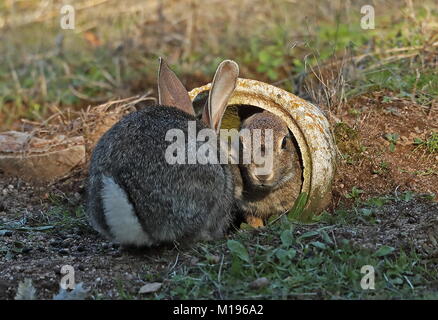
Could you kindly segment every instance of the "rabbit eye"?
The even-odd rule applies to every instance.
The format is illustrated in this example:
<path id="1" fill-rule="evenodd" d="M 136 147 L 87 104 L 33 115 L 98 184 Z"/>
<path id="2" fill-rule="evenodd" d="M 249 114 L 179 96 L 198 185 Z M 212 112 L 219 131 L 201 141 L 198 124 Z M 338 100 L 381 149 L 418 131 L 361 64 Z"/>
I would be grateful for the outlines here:
<path id="1" fill-rule="evenodd" d="M 282 149 L 286 149 L 287 145 L 287 138 L 289 137 L 285 136 L 282 141 L 281 149 L 282 147 Z"/>

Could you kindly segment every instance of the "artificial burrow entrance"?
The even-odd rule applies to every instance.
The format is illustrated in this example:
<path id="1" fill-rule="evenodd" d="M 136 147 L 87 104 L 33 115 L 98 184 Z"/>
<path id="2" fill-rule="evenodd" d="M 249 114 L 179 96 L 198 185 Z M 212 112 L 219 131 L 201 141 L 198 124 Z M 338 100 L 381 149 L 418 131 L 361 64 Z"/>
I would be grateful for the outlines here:
<path id="1" fill-rule="evenodd" d="M 336 150 L 333 137 L 327 119 L 319 108 L 308 102 L 282 89 L 259 81 L 239 78 L 234 92 L 229 101 L 223 122 L 226 128 L 235 128 L 239 126 L 239 121 L 257 112 L 266 110 L 281 118 L 287 125 L 297 145 L 303 171 L 301 192 L 307 195 L 307 201 L 303 211 L 298 219 L 304 221 L 309 221 L 313 215 L 318 214 L 326 208 L 331 200 L 331 190 L 336 167 Z M 189 92 L 196 112 L 200 113 L 206 101 L 211 84 L 196 88 Z"/>

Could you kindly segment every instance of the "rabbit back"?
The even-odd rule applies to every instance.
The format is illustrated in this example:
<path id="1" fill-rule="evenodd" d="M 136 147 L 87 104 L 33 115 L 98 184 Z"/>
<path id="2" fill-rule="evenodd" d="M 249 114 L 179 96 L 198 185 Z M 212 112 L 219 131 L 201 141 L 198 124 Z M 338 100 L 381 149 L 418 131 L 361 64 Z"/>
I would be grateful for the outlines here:
<path id="1" fill-rule="evenodd" d="M 233 193 L 233 184 L 230 170 L 227 166 L 219 164 L 169 164 L 165 158 L 165 151 L 169 144 L 165 138 L 168 130 L 178 128 L 188 137 L 188 121 L 195 121 L 197 132 L 205 127 L 200 121 L 196 121 L 195 117 L 173 107 L 161 106 L 153 106 L 127 115 L 102 136 L 93 153 L 90 167 L 88 213 L 90 220 L 97 230 L 108 237 L 123 244 L 142 245 L 150 245 L 177 240 L 185 240 L 210 239 L 222 236 L 229 222 Z M 188 151 L 186 147 L 185 154 L 186 160 Z"/>

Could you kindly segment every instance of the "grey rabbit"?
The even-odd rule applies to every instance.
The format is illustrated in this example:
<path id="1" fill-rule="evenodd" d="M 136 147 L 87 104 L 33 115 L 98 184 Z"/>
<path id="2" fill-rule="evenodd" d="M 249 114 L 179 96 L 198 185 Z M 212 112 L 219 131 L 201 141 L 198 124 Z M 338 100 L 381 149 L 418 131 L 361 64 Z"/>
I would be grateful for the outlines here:
<path id="1" fill-rule="evenodd" d="M 270 216 L 278 215 L 292 208 L 296 199 L 300 194 L 302 183 L 302 167 L 301 167 L 299 150 L 295 143 L 292 135 L 286 123 L 277 116 L 268 111 L 262 111 L 254 114 L 243 121 L 240 128 L 241 130 L 248 129 L 253 137 L 253 129 L 260 129 L 262 133 L 266 129 L 273 129 L 273 152 L 272 156 L 273 162 L 271 170 L 266 174 L 261 175 L 256 173 L 257 164 L 253 161 L 248 164 L 231 165 L 231 167 L 235 180 L 235 209 L 246 222 L 254 227 L 261 227 Z M 247 140 L 241 140 L 244 149 L 253 139 Z M 262 138 L 260 148 L 263 150 L 265 145 Z"/>
<path id="2" fill-rule="evenodd" d="M 208 100 L 202 115 L 202 121 L 196 119 L 192 103 L 184 86 L 167 65 L 164 60 L 160 58 L 158 81 L 159 105 L 151 106 L 127 115 L 118 122 L 101 137 L 92 153 L 87 189 L 86 212 L 92 226 L 108 239 L 126 246 L 153 246 L 176 241 L 182 243 L 190 243 L 194 241 L 215 239 L 223 236 L 230 224 L 234 190 L 234 184 L 230 167 L 224 164 L 168 164 L 164 153 L 170 142 L 166 141 L 166 132 L 171 129 L 179 129 L 184 132 L 187 142 L 188 121 L 196 121 L 196 131 L 206 128 L 211 128 L 218 132 L 227 103 L 235 88 L 239 70 L 235 61 L 225 60 L 219 65 L 214 77 Z M 188 147 L 184 156 L 188 158 Z"/>

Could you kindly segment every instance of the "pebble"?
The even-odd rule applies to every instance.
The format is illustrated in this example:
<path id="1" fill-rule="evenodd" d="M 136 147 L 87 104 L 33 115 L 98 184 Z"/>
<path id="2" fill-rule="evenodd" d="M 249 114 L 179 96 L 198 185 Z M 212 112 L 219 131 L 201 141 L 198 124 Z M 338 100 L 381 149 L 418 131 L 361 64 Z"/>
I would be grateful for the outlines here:
<path id="1" fill-rule="evenodd" d="M 12 231 L 6 230 L 8 231 L 5 231 L 2 235 L 2 236 L 7 237 L 13 236 L 12 235 Z"/>
<path id="2" fill-rule="evenodd" d="M 69 251 L 66 249 L 62 249 L 58 251 L 58 254 L 62 256 L 64 256 L 69 255 Z"/>
<path id="3" fill-rule="evenodd" d="M 49 242 L 50 246 L 56 247 L 60 245 L 60 242 L 59 241 L 55 239 L 51 239 Z"/>
<path id="4" fill-rule="evenodd" d="M 77 192 L 75 192 L 74 195 L 73 195 L 76 201 L 81 201 L 82 199 L 81 195 Z"/>
<path id="5" fill-rule="evenodd" d="M 196 266 L 198 264 L 199 260 L 198 258 L 194 257 L 193 256 L 190 260 L 190 264 L 193 266 Z"/>
<path id="6" fill-rule="evenodd" d="M 260 289 L 265 287 L 269 285 L 270 283 L 270 282 L 266 277 L 262 277 L 260 278 L 259 278 L 250 283 L 250 288 L 255 289 Z"/>
<path id="7" fill-rule="evenodd" d="M 30 247 L 26 247 L 22 249 L 22 253 L 26 254 L 31 252 L 33 248 Z"/>
<path id="8" fill-rule="evenodd" d="M 61 242 L 63 243 L 61 244 L 63 248 L 67 248 L 71 247 L 72 243 L 73 243 L 73 239 L 71 238 L 67 238 Z"/>
<path id="9" fill-rule="evenodd" d="M 213 264 L 218 264 L 220 261 L 221 260 L 219 256 L 215 255 L 208 255 L 207 258 L 208 263 Z"/>

